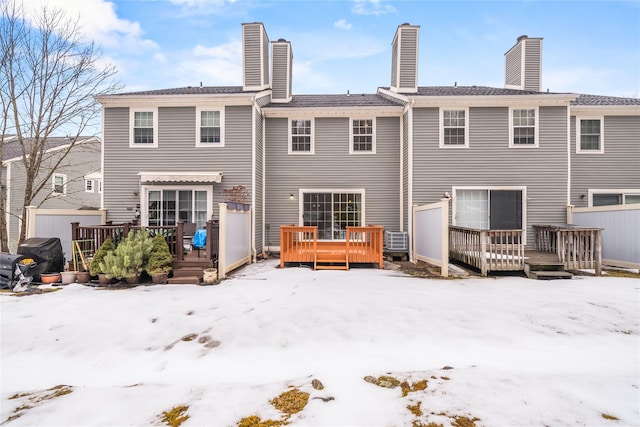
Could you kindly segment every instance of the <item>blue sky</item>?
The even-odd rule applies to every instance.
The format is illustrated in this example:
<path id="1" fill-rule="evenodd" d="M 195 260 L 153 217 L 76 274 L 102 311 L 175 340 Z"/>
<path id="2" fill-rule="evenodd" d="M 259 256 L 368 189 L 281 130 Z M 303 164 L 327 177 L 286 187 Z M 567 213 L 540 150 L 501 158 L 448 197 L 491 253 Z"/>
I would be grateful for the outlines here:
<path id="1" fill-rule="evenodd" d="M 606 1 L 377 1 L 364 0 L 316 1 L 140 0 L 44 0 L 65 9 L 73 16 L 78 16 L 87 36 L 102 45 L 105 60 L 118 66 L 118 77 L 128 91 L 199 85 L 242 85 L 241 60 L 241 24 L 245 22 L 263 22 L 271 42 L 284 37 L 293 44 L 293 94 L 327 93 L 374 93 L 378 87 L 390 85 L 391 45 L 397 26 L 406 22 L 420 26 L 419 57 L 419 85 L 481 85 L 502 87 L 504 83 L 504 54 L 522 34 L 543 38 L 543 90 L 618 96 L 640 96 L 640 2 Z M 22 0 L 26 6 L 43 0 Z"/>

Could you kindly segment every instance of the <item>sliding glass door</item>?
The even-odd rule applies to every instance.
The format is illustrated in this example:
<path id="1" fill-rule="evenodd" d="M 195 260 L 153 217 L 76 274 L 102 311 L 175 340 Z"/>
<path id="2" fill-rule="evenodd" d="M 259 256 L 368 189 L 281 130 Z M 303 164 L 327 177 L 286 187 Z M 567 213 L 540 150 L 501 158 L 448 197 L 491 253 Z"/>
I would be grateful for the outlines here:
<path id="1" fill-rule="evenodd" d="M 340 192 L 336 191 L 314 192 L 302 192 L 302 222 L 304 226 L 318 226 L 318 240 L 344 240 L 346 237 L 346 228 L 349 226 L 361 226 L 363 222 L 363 192 Z"/>

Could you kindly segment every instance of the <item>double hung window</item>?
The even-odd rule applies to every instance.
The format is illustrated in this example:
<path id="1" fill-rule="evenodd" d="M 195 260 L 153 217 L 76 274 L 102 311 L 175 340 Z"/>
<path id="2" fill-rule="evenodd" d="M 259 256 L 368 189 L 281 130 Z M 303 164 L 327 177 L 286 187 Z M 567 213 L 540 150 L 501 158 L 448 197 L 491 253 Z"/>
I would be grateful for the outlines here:
<path id="1" fill-rule="evenodd" d="M 197 111 L 197 135 L 196 146 L 224 146 L 224 115 L 222 110 L 199 108 Z"/>
<path id="2" fill-rule="evenodd" d="M 350 131 L 351 133 L 351 140 L 350 153 L 375 153 L 375 121 L 372 119 L 352 119 Z"/>
<path id="3" fill-rule="evenodd" d="M 601 118 L 577 118 L 577 130 L 576 135 L 577 147 L 576 151 L 579 153 L 604 153 L 603 140 L 603 129 L 602 125 L 603 121 Z"/>
<path id="4" fill-rule="evenodd" d="M 468 125 L 468 109 L 440 109 L 440 147 L 468 147 Z"/>
<path id="5" fill-rule="evenodd" d="M 151 108 L 147 109 L 130 109 L 130 147 L 158 147 L 158 126 L 157 122 L 158 118 L 158 113 L 157 108 Z"/>
<path id="6" fill-rule="evenodd" d="M 58 195 L 66 195 L 66 179 L 67 181 L 66 175 L 62 174 L 59 174 L 55 173 L 52 177 L 52 190 L 53 194 Z"/>
<path id="7" fill-rule="evenodd" d="M 515 147 L 538 147 L 537 116 L 537 108 L 530 109 L 510 109 L 510 120 L 511 124 L 510 129 L 510 146 Z"/>
<path id="8" fill-rule="evenodd" d="M 313 137 L 313 120 L 309 119 L 290 119 L 289 135 L 290 135 L 289 139 L 290 143 L 289 148 L 289 153 L 304 153 L 313 154 L 314 150 Z"/>

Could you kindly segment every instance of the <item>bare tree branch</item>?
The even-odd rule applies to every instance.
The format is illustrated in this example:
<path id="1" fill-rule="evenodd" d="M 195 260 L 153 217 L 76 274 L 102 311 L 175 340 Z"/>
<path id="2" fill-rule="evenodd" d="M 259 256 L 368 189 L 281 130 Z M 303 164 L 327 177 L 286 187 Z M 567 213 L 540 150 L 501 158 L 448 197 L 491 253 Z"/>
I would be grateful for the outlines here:
<path id="1" fill-rule="evenodd" d="M 19 0 L 0 0 L 0 88 L 2 115 L 0 119 L 0 148 L 4 147 L 6 134 L 14 134 L 21 148 L 21 163 L 26 175 L 23 200 L 23 218 L 34 198 L 50 184 L 53 175 L 76 145 L 86 131 L 100 115 L 100 108 L 94 97 L 115 92 L 122 87 L 114 80 L 116 70 L 112 65 L 101 66 L 101 51 L 95 43 L 83 40 L 77 19 L 70 19 L 59 9 L 44 5 L 36 13 L 29 22 L 25 18 L 25 12 Z M 8 250 L 5 195 L 0 195 L 0 223 L 3 251 Z M 68 136 L 70 145 L 53 156 L 49 154 L 50 140 L 52 136 Z M 18 242 L 24 241 L 26 229 L 23 221 Z M 5 156 L 0 152 L 0 160 Z"/>

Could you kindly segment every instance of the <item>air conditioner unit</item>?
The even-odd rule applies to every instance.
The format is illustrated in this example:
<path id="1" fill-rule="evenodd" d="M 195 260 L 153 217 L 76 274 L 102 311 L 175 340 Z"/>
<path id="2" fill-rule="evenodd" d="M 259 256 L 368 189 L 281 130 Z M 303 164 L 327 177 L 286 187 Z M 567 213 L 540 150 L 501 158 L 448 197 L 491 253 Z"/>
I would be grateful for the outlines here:
<path id="1" fill-rule="evenodd" d="M 387 252 L 408 252 L 409 249 L 408 244 L 408 236 L 407 232 L 399 232 L 385 231 L 384 240 L 384 247 Z"/>

